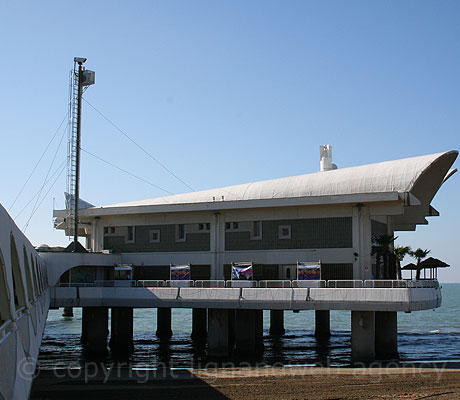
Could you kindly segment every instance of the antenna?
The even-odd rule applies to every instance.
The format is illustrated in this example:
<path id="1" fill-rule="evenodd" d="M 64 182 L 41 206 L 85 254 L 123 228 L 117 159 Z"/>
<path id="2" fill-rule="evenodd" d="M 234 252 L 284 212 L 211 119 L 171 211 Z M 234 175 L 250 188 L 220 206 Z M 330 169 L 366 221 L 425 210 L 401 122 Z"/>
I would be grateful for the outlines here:
<path id="1" fill-rule="evenodd" d="M 79 57 L 75 57 L 73 70 L 70 75 L 70 86 L 69 115 L 70 121 L 69 126 L 68 149 L 67 188 L 66 205 L 69 212 L 66 222 L 66 228 L 70 236 L 72 229 L 72 222 L 74 235 L 73 252 L 77 251 L 78 235 L 78 220 L 80 181 L 81 121 L 81 106 L 82 94 L 87 87 L 95 83 L 95 71 L 86 70 L 83 66 L 87 59 Z"/>

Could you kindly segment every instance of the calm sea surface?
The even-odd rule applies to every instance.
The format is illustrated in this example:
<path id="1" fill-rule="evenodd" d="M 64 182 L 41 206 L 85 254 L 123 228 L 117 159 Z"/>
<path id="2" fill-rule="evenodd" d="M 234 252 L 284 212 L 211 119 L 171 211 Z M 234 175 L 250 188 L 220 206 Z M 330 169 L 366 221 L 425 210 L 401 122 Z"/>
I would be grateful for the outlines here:
<path id="1" fill-rule="evenodd" d="M 291 365 L 320 365 L 343 366 L 350 365 L 350 311 L 331 311 L 332 338 L 325 343 L 318 343 L 314 336 L 314 311 L 303 311 L 296 313 L 285 311 L 285 322 L 286 334 L 281 338 L 275 340 L 268 335 L 269 321 L 269 311 L 264 311 L 264 355 L 258 362 L 268 365 L 278 364 Z M 400 357 L 400 362 L 415 363 L 460 363 L 460 284 L 442 284 L 443 303 L 439 309 L 409 313 L 398 313 L 398 337 Z M 134 352 L 130 359 L 131 366 L 138 368 L 155 368 L 166 365 L 173 368 L 200 368 L 206 364 L 205 350 L 195 346 L 190 339 L 191 325 L 191 309 L 172 309 L 172 329 L 174 334 L 169 344 L 161 344 L 155 335 L 156 325 L 156 309 L 135 309 L 134 314 Z M 39 364 L 41 369 L 66 368 L 80 365 L 87 360 L 80 342 L 81 328 L 81 309 L 74 308 L 74 318 L 62 317 L 62 310 L 50 310 L 47 321 L 39 359 Z M 101 361 L 108 365 L 113 361 L 110 354 Z"/>

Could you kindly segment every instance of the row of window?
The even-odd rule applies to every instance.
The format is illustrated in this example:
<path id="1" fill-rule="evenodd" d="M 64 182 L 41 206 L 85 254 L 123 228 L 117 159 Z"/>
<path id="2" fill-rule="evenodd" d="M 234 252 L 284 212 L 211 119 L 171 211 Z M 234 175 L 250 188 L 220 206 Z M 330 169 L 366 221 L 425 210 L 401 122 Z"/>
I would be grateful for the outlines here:
<path id="1" fill-rule="evenodd" d="M 225 230 L 230 232 L 239 231 L 245 231 L 250 230 L 250 236 L 251 240 L 262 240 L 262 221 L 254 221 L 249 223 L 240 224 L 239 222 L 225 222 Z M 175 230 L 175 238 L 176 242 L 185 242 L 187 232 L 201 232 L 205 233 L 210 231 L 210 223 L 201 223 L 196 225 L 187 225 L 190 229 L 186 228 L 186 224 L 177 224 Z M 124 229 L 119 233 L 125 237 L 125 243 L 135 243 L 135 226 L 128 226 L 126 227 L 114 227 L 104 227 L 104 234 L 109 235 L 117 235 L 118 230 Z M 278 228 L 278 239 L 291 239 L 291 225 L 280 225 Z M 160 229 L 154 229 L 149 231 L 149 243 L 160 243 L 161 239 L 161 233 Z"/>
<path id="2" fill-rule="evenodd" d="M 8 290 L 7 279 L 7 271 L 2 252 L 0 251 L 0 325 L 12 317 L 9 305 L 10 298 L 13 297 L 15 310 L 25 306 L 29 303 L 35 302 L 42 293 L 48 283 L 44 272 L 43 267 L 38 258 L 32 255 L 28 256 L 26 246 L 23 247 L 23 256 L 21 261 L 13 235 L 11 233 L 10 240 L 11 270 L 12 272 L 13 294 Z M 21 265 L 23 266 L 24 276 L 21 272 Z"/>

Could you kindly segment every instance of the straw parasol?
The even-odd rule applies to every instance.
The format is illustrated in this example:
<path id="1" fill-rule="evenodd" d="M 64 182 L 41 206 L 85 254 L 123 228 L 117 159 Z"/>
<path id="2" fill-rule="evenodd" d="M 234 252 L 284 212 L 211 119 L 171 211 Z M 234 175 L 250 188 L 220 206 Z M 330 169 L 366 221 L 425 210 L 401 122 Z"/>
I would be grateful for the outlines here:
<path id="1" fill-rule="evenodd" d="M 421 262 L 419 266 L 423 268 L 442 268 L 451 267 L 448 264 L 438 259 L 431 257 L 428 258 Z"/>

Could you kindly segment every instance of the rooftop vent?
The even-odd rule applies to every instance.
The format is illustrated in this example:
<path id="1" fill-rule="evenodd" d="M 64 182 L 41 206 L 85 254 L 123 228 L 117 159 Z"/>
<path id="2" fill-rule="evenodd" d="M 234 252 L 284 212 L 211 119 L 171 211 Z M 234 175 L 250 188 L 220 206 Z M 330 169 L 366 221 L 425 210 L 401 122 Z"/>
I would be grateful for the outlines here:
<path id="1" fill-rule="evenodd" d="M 328 145 L 321 145 L 320 148 L 320 171 L 327 171 L 335 169 L 337 169 L 337 165 L 332 163 L 332 146 Z"/>

